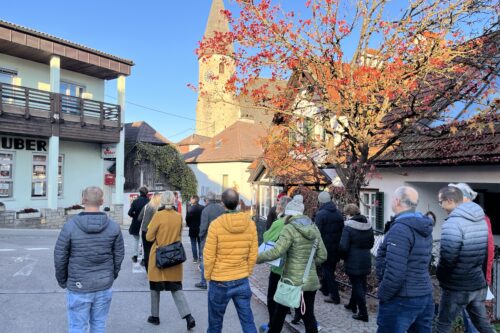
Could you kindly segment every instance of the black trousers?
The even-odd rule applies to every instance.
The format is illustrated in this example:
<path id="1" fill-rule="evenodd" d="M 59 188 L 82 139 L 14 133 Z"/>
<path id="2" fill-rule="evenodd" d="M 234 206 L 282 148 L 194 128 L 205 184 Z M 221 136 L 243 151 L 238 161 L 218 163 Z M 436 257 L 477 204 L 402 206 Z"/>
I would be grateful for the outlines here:
<path id="1" fill-rule="evenodd" d="M 305 327 L 306 333 L 318 333 L 317 327 L 317 323 L 314 314 L 314 303 L 316 291 L 304 291 L 303 294 L 306 309 L 305 313 L 302 317 Z M 281 333 L 285 319 L 289 308 L 282 305 L 278 303 L 276 303 L 274 314 L 271 318 L 268 333 Z"/>
<path id="2" fill-rule="evenodd" d="M 368 315 L 366 303 L 366 294 L 367 288 L 366 275 L 348 275 L 352 286 L 351 298 L 350 299 L 349 304 L 353 309 L 358 310 L 360 315 Z"/>
<path id="3" fill-rule="evenodd" d="M 336 282 L 335 273 L 337 261 L 332 261 L 328 260 L 321 265 L 321 271 L 323 280 L 322 281 L 322 289 L 323 293 L 329 295 L 333 300 L 340 301 L 340 299 L 338 287 L 338 283 Z"/>
<path id="4" fill-rule="evenodd" d="M 141 235 L 143 246 L 143 251 L 145 267 L 146 271 L 148 271 L 148 266 L 151 249 L 153 242 L 150 242 L 146 240 L 146 236 L 147 232 L 143 231 L 142 230 Z"/>
<path id="5" fill-rule="evenodd" d="M 267 298 L 267 305 L 269 316 L 269 323 L 274 316 L 276 305 L 277 304 L 274 300 L 274 295 L 276 291 L 278 283 L 281 277 L 279 274 L 273 273 L 271 270 L 269 277 L 268 285 Z"/>

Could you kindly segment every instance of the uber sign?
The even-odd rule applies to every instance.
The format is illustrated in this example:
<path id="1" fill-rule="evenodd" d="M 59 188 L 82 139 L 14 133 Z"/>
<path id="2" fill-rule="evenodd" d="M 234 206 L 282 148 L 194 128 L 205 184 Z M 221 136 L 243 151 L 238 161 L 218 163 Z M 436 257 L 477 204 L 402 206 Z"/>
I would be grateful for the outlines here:
<path id="1" fill-rule="evenodd" d="M 23 150 L 45 152 L 47 147 L 47 140 L 29 139 L 20 138 L 4 137 L 0 137 L 0 149 L 6 149 Z"/>

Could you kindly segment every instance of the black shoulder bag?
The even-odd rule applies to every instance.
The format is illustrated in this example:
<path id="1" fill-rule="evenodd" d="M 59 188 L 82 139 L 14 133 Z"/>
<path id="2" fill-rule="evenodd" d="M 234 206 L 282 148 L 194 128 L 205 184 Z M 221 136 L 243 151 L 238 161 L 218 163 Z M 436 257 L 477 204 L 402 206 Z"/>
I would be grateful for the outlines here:
<path id="1" fill-rule="evenodd" d="M 178 241 L 171 244 L 160 247 L 157 247 L 156 252 L 156 266 L 160 269 L 167 268 L 178 265 L 186 261 L 186 255 L 181 241 Z"/>

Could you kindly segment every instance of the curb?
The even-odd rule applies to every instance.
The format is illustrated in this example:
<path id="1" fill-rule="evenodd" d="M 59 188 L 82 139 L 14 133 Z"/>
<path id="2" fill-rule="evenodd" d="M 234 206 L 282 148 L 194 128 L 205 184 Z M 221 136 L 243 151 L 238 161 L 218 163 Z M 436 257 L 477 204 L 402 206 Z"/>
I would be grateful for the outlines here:
<path id="1" fill-rule="evenodd" d="M 267 297 L 268 296 L 263 293 L 256 287 L 254 285 L 251 281 L 250 284 L 251 290 L 253 294 L 258 300 L 258 301 L 267 306 Z M 301 333 L 301 331 L 297 329 L 296 325 L 291 324 L 291 316 L 287 315 L 285 322 L 286 327 L 293 332 L 297 333 Z"/>

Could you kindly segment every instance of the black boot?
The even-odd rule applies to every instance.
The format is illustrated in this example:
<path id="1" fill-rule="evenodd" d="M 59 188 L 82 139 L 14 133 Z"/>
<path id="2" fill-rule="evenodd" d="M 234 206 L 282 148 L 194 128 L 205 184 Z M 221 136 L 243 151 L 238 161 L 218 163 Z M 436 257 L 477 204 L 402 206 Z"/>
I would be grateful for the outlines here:
<path id="1" fill-rule="evenodd" d="M 187 324 L 187 330 L 190 330 L 196 326 L 195 320 L 194 319 L 191 314 L 190 314 L 183 318 L 186 320 Z"/>
<path id="2" fill-rule="evenodd" d="M 358 312 L 357 311 L 356 307 L 351 305 L 352 304 L 348 304 L 344 305 L 344 308 L 353 312 L 354 313 Z"/>
<path id="3" fill-rule="evenodd" d="M 160 323 L 159 317 L 149 316 L 147 320 L 150 323 L 154 325 L 159 325 Z"/>
<path id="4" fill-rule="evenodd" d="M 362 321 L 367 322 L 369 321 L 368 316 L 367 314 L 363 314 L 357 313 L 359 314 L 354 314 L 352 317 L 353 319 Z"/>
<path id="5" fill-rule="evenodd" d="M 297 311 L 295 311 L 295 314 L 293 320 L 291 322 L 292 324 L 297 325 L 298 325 L 301 319 L 300 312 L 298 314 Z"/>

